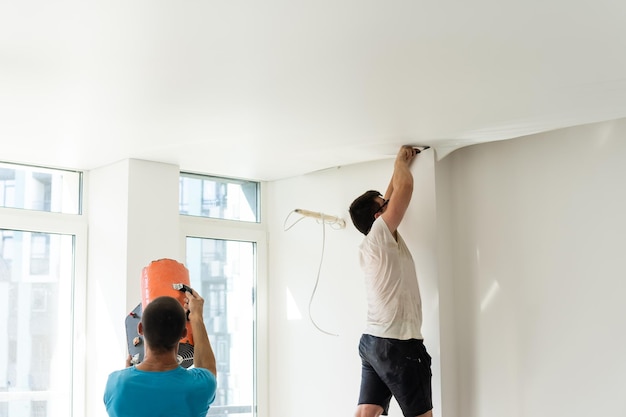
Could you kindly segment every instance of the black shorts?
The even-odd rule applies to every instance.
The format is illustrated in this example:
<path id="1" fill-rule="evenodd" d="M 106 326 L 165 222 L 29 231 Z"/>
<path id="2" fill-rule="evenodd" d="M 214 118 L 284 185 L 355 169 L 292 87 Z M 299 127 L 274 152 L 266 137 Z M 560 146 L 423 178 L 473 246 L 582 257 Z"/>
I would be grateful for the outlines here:
<path id="1" fill-rule="evenodd" d="M 423 414 L 432 409 L 431 368 L 431 357 L 427 352 L 422 340 L 415 339 L 403 340 L 381 338 L 363 333 L 360 340 L 359 351 L 362 361 L 362 375 L 360 392 L 358 404 L 371 404 L 380 405 L 383 409 L 383 415 L 387 415 L 392 394 L 403 411 L 404 416 L 413 417 Z"/>

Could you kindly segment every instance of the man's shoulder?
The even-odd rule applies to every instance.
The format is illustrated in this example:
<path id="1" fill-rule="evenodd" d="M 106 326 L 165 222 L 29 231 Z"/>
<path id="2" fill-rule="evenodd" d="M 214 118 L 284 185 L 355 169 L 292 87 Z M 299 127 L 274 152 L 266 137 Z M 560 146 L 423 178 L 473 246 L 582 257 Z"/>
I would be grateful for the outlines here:
<path id="1" fill-rule="evenodd" d="M 205 368 L 197 368 L 193 367 L 186 370 L 188 372 L 190 372 L 199 378 L 211 380 L 216 380 L 216 376 L 209 370 Z"/>
<path id="2" fill-rule="evenodd" d="M 371 227 L 370 231 L 366 237 L 365 241 L 374 242 L 378 243 L 390 240 L 393 241 L 394 239 L 392 234 L 382 216 L 379 216 L 374 222 Z"/>
<path id="3" fill-rule="evenodd" d="M 135 371 L 135 367 L 133 365 L 129 367 L 117 370 L 114 371 L 109 374 L 109 379 L 121 378 L 134 372 Z"/>
<path id="4" fill-rule="evenodd" d="M 185 369 L 189 372 L 200 373 L 202 374 L 207 373 L 212 375 L 212 372 L 209 370 L 205 368 L 196 367 L 192 367 L 187 369 Z"/>

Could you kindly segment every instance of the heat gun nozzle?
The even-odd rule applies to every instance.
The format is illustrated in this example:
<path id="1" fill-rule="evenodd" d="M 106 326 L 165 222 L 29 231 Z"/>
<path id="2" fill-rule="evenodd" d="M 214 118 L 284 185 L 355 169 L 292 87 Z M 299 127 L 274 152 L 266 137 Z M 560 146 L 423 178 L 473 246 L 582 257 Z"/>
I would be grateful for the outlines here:
<path id="1" fill-rule="evenodd" d="M 176 290 L 178 290 L 182 292 L 188 292 L 192 293 L 192 291 L 190 287 L 185 284 L 181 283 L 175 283 L 171 286 Z"/>

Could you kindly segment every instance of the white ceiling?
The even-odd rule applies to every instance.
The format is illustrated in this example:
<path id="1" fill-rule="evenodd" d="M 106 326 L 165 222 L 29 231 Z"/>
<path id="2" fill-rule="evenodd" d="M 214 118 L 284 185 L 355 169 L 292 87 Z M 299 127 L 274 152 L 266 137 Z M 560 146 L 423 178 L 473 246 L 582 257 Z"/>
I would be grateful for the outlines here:
<path id="1" fill-rule="evenodd" d="M 183 170 L 263 180 L 279 179 L 330 167 L 393 156 L 401 144 L 431 144 L 441 158 L 456 147 L 626 116 L 626 2 L 618 0 L 528 0 L 524 1 L 490 0 L 402 0 L 239 0 L 135 0 L 83 1 L 5 0 L 0 2 L 0 160 L 88 170 L 130 157 L 179 164 Z"/>

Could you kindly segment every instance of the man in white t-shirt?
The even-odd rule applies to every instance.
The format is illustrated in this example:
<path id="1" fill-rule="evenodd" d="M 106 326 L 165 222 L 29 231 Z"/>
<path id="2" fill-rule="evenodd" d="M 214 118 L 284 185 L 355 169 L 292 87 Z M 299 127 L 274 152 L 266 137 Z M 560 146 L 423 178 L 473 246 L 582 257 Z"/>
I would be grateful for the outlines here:
<path id="1" fill-rule="evenodd" d="M 366 328 L 360 340 L 359 351 L 362 361 L 362 379 L 356 417 L 375 417 L 387 415 L 391 396 L 395 397 L 405 417 L 432 417 L 431 358 L 424 347 L 421 331 L 422 317 L 420 292 L 413 258 L 397 229 L 403 218 L 410 202 L 413 190 L 413 177 L 409 166 L 420 150 L 410 146 L 403 146 L 397 154 L 392 177 L 384 196 L 377 191 L 368 191 L 354 200 L 350 207 L 350 214 L 354 225 L 365 237 L 360 247 L 359 261 L 364 272 L 368 307 Z"/>

